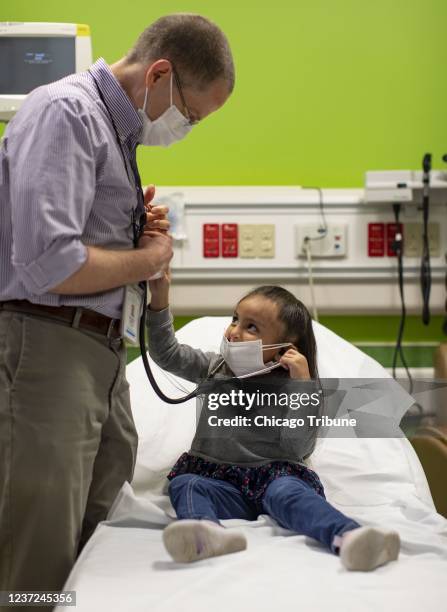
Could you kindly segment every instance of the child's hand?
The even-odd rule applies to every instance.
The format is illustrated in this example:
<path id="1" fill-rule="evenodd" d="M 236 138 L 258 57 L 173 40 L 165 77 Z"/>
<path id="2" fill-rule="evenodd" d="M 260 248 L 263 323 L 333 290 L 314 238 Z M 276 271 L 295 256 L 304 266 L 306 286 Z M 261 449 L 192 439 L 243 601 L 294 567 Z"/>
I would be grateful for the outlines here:
<path id="1" fill-rule="evenodd" d="M 304 379 L 306 380 L 311 378 L 306 357 L 299 352 L 295 347 L 294 347 L 287 350 L 281 357 L 279 361 L 284 368 L 288 370 L 291 378 L 294 379 Z"/>
<path id="2" fill-rule="evenodd" d="M 149 281 L 149 286 L 151 294 L 150 310 L 159 311 L 169 306 L 169 293 L 171 277 L 170 269 L 168 268 L 163 274 L 161 278 Z"/>

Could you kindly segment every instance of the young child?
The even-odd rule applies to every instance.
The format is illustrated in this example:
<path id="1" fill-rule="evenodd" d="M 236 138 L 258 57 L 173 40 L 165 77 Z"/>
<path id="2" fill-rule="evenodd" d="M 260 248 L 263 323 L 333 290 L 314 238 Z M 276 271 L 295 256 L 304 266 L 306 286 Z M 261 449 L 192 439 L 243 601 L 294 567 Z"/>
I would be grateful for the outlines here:
<path id="1" fill-rule="evenodd" d="M 176 562 L 188 562 L 243 550 L 247 547 L 244 534 L 223 527 L 219 520 L 234 518 L 255 520 L 259 514 L 269 514 L 281 527 L 315 538 L 340 557 L 343 564 L 349 570 L 371 570 L 398 557 L 400 542 L 397 532 L 374 527 L 363 527 L 331 506 L 325 498 L 323 487 L 316 473 L 303 464 L 314 448 L 316 433 L 292 451 L 290 444 L 264 444 L 252 437 L 238 434 L 239 428 L 234 428 L 231 437 L 202 438 L 196 433 L 190 451 L 182 454 L 168 475 L 170 499 L 179 519 L 165 529 L 163 537 L 167 551 Z M 155 362 L 165 370 L 197 383 L 207 378 L 226 378 L 250 374 L 250 364 L 237 350 L 243 347 L 253 358 L 251 371 L 266 377 L 282 375 L 290 379 L 318 380 L 316 346 L 310 314 L 304 305 L 285 289 L 275 286 L 262 286 L 251 291 L 236 304 L 232 321 L 225 332 L 220 354 L 205 352 L 177 342 L 169 309 L 169 273 L 162 278 L 150 282 L 151 300 L 148 316 L 149 353 Z M 270 370 L 275 361 L 280 367 Z"/>

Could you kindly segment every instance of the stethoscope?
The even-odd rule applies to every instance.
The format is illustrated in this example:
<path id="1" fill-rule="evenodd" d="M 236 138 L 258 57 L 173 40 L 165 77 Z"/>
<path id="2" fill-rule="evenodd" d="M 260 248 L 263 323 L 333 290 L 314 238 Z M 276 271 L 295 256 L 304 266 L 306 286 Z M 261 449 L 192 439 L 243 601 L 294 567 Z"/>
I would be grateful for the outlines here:
<path id="1" fill-rule="evenodd" d="M 101 91 L 98 82 L 90 70 L 88 70 L 96 86 L 99 96 L 107 111 L 114 130 L 116 139 L 123 161 L 127 176 L 132 187 L 136 189 L 138 202 L 137 209 L 132 211 L 133 246 L 137 249 L 139 239 L 143 234 L 147 219 L 144 202 L 144 197 L 141 180 L 135 158 L 129 158 L 123 146 L 113 117 Z M 220 360 L 212 369 L 202 383 L 182 397 L 174 398 L 168 396 L 162 391 L 157 382 L 152 371 L 147 354 L 146 338 L 145 334 L 146 328 L 147 294 L 147 281 L 141 281 L 138 286 L 142 289 L 143 301 L 143 306 L 139 324 L 139 346 L 144 368 L 148 379 L 157 396 L 167 404 L 178 404 L 186 402 L 196 397 L 200 394 L 203 387 L 217 372 L 225 363 L 224 359 Z M 273 369 L 280 364 L 275 365 L 264 370 L 237 377 L 230 377 L 226 382 L 243 378 L 249 378 Z M 128 164 L 131 167 L 133 178 L 129 172 Z M 136 213 L 139 209 L 141 214 Z"/>
<path id="2" fill-rule="evenodd" d="M 135 157 L 129 157 L 125 150 L 111 112 L 105 100 L 98 83 L 91 70 L 88 71 L 94 82 L 100 98 L 106 109 L 110 119 L 121 155 L 128 179 L 131 185 L 136 191 L 138 203 L 136 209 L 132 209 L 132 215 L 131 222 L 133 234 L 133 247 L 137 248 L 139 239 L 143 234 L 147 219 L 147 215 L 145 210 L 144 197 L 141 181 Z M 139 347 L 145 371 L 148 379 L 157 396 L 165 402 L 169 404 L 178 404 L 183 403 L 198 396 L 200 385 L 182 397 L 176 398 L 172 398 L 168 396 L 162 391 L 157 382 L 152 371 L 147 354 L 146 338 L 145 334 L 146 328 L 147 294 L 147 281 L 142 281 L 138 284 L 142 291 L 143 299 L 143 305 L 139 323 Z M 217 365 L 212 372 L 209 373 L 207 378 L 211 377 L 223 364 L 223 362 Z M 131 169 L 132 175 L 129 171 L 129 164 Z"/>

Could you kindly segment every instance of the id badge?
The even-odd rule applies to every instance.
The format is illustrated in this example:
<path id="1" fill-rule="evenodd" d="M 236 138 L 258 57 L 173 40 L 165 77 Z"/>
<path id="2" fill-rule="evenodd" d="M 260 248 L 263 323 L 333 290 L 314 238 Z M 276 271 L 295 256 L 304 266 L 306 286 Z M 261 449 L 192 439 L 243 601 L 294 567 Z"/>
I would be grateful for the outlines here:
<path id="1" fill-rule="evenodd" d="M 142 313 L 143 303 L 143 290 L 137 285 L 129 285 L 125 287 L 125 292 L 122 315 L 121 322 L 121 333 L 122 337 L 132 344 L 137 346 L 139 343 L 139 326 Z"/>

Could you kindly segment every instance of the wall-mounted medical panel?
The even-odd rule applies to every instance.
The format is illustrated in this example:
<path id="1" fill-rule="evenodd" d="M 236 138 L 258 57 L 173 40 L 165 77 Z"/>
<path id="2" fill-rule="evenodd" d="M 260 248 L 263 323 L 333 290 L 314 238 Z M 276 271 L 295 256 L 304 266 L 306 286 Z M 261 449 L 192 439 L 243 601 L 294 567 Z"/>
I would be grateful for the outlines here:
<path id="1" fill-rule="evenodd" d="M 195 298 L 199 299 L 200 287 L 213 287 L 213 297 L 220 295 L 218 286 L 225 288 L 224 295 L 230 296 L 230 288 L 267 282 L 302 286 L 305 294 L 310 272 L 314 280 L 317 300 L 327 306 L 326 312 L 350 310 L 352 305 L 361 305 L 360 309 L 377 305 L 388 312 L 397 312 L 401 306 L 397 283 L 397 262 L 392 246 L 396 227 L 392 204 L 365 203 L 363 190 L 322 190 L 287 187 L 163 187 L 156 191 L 167 206 L 170 192 L 181 193 L 184 199 L 182 227 L 184 231 L 184 239 L 175 241 L 175 254 L 172 265 L 174 283 L 180 283 L 194 289 Z M 404 273 L 408 308 L 418 310 L 420 299 L 420 250 L 422 223 L 422 213 L 419 203 L 401 202 L 400 218 L 405 245 L 406 228 L 411 251 L 404 251 Z M 431 300 L 434 308 L 443 311 L 445 298 L 444 280 L 446 271 L 447 233 L 447 201 L 442 201 L 438 198 L 431 207 L 429 233 L 434 243 L 431 248 L 432 294 Z M 311 241 L 310 257 L 301 250 L 305 236 L 318 237 L 322 228 L 326 228 L 324 239 Z"/>
<path id="2" fill-rule="evenodd" d="M 277 273 L 280 278 L 295 278 L 306 275 L 307 265 L 302 248 L 305 237 L 317 238 L 326 226 L 326 233 L 323 240 L 311 240 L 312 264 L 316 277 L 329 278 L 350 277 L 391 279 L 396 273 L 395 257 L 391 247 L 395 231 L 394 215 L 391 204 L 388 210 L 384 205 L 365 204 L 362 199 L 362 190 L 322 190 L 323 209 L 318 194 L 315 190 L 287 188 L 207 188 L 175 187 L 176 192 L 183 192 L 185 200 L 183 225 L 187 238 L 177 242 L 174 249 L 182 255 L 175 260 L 179 275 L 205 278 L 209 272 L 215 279 L 235 276 L 251 278 L 254 273 Z M 436 249 L 432 251 L 431 268 L 434 277 L 441 277 L 445 268 L 445 253 L 447 246 L 447 203 L 433 206 L 430 215 L 430 232 L 436 239 Z M 422 214 L 418 205 L 402 204 L 401 219 L 404 236 L 407 223 L 414 236 L 418 228 L 422 231 Z M 419 266 L 416 257 L 404 257 L 407 276 L 414 277 L 418 276 Z M 169 195 L 169 188 L 159 188 L 159 194 Z M 384 246 L 386 256 L 378 258 L 377 254 Z M 377 228 L 384 228 L 383 240 L 377 233 Z M 372 252 L 372 240 L 375 244 L 374 256 Z"/>

